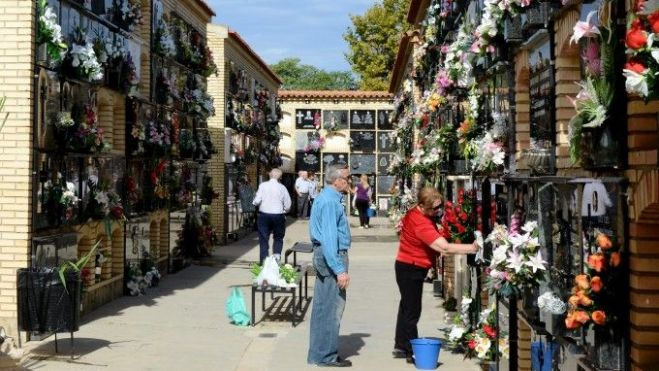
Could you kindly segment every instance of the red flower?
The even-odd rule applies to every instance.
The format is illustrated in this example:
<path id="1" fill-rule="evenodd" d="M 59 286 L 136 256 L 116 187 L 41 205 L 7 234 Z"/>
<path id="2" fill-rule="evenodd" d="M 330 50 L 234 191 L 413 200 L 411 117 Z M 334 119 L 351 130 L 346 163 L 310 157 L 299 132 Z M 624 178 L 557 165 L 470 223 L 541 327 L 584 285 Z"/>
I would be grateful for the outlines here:
<path id="1" fill-rule="evenodd" d="M 631 28 L 627 31 L 626 38 L 626 44 L 629 48 L 637 50 L 643 48 L 647 43 L 647 32 L 643 31 L 643 26 L 640 19 L 635 19 L 632 23 Z"/>
<path id="2" fill-rule="evenodd" d="M 111 210 L 111 212 L 114 218 L 118 220 L 121 219 L 123 219 L 124 213 L 124 211 L 122 207 L 120 207 L 116 206 L 118 207 L 113 207 Z"/>
<path id="3" fill-rule="evenodd" d="M 476 344 L 477 345 L 475 340 L 470 340 L 468 343 L 468 348 L 472 350 L 476 348 Z"/>
<path id="4" fill-rule="evenodd" d="M 153 171 L 151 171 L 150 176 L 151 182 L 153 185 L 157 185 L 158 183 L 158 176 L 155 170 Z"/>
<path id="5" fill-rule="evenodd" d="M 467 230 L 466 229 L 463 225 L 459 224 L 458 223 L 457 228 L 458 233 L 462 234 L 463 233 Z"/>
<path id="6" fill-rule="evenodd" d="M 467 220 L 467 214 L 465 212 L 461 212 L 459 215 L 460 218 L 463 222 Z"/>
<path id="7" fill-rule="evenodd" d="M 637 73 L 640 74 L 644 73 L 647 67 L 641 62 L 635 59 L 631 59 L 630 61 L 625 64 L 624 69 L 627 69 Z"/>
<path id="8" fill-rule="evenodd" d="M 658 10 L 648 16 L 648 21 L 650 24 L 650 26 L 654 33 L 659 33 L 659 10 Z"/>
<path id="9" fill-rule="evenodd" d="M 483 330 L 487 335 L 487 336 L 491 338 L 495 338 L 496 336 L 496 331 L 493 327 L 486 325 L 483 326 Z"/>

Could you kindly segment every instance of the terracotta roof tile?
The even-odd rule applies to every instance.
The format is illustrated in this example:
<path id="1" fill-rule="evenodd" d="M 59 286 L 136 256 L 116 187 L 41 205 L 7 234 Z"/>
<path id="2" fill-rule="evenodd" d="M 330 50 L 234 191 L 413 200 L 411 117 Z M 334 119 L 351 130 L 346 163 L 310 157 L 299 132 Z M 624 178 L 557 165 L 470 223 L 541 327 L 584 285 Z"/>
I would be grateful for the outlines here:
<path id="1" fill-rule="evenodd" d="M 371 91 L 349 90 L 338 91 L 336 90 L 279 90 L 279 97 L 292 99 L 293 98 L 325 99 L 339 98 L 346 99 L 392 99 L 393 95 L 386 91 Z"/>

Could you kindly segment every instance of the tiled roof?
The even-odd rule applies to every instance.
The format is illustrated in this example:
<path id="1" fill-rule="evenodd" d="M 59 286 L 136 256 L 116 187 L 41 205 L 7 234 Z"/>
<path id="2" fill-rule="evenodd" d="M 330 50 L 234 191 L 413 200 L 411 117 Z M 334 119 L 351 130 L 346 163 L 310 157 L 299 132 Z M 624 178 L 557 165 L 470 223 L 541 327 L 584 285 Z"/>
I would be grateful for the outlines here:
<path id="1" fill-rule="evenodd" d="M 287 98 L 292 99 L 296 98 L 303 99 L 307 98 L 310 99 L 377 99 L 392 99 L 393 96 L 388 92 L 384 91 L 371 91 L 349 90 L 338 91 L 336 90 L 279 90 L 279 97 L 285 99 Z"/>
<path id="2" fill-rule="evenodd" d="M 247 43 L 240 35 L 237 31 L 229 30 L 229 36 L 238 43 L 239 43 L 244 50 L 256 61 L 266 74 L 267 74 L 280 85 L 282 84 L 282 81 L 278 75 L 273 71 L 270 68 L 252 48 Z"/>

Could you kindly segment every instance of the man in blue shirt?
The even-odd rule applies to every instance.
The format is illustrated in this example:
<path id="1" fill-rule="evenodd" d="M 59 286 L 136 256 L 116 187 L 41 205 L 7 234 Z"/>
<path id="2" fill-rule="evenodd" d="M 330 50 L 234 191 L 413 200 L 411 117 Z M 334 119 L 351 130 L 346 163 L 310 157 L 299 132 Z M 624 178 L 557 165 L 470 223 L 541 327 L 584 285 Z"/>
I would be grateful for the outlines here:
<path id="1" fill-rule="evenodd" d="M 313 264 L 316 271 L 316 276 L 312 311 L 310 323 L 310 342 L 307 362 L 321 366 L 336 367 L 350 367 L 353 363 L 338 356 L 338 343 L 340 324 L 346 301 L 346 289 L 349 283 L 348 266 L 348 250 L 351 244 L 351 236 L 347 216 L 342 201 L 345 194 L 349 192 L 348 180 L 351 175 L 346 164 L 341 165 L 329 165 L 325 172 L 325 180 L 326 186 L 315 200 L 309 225 L 310 236 L 313 244 Z"/>

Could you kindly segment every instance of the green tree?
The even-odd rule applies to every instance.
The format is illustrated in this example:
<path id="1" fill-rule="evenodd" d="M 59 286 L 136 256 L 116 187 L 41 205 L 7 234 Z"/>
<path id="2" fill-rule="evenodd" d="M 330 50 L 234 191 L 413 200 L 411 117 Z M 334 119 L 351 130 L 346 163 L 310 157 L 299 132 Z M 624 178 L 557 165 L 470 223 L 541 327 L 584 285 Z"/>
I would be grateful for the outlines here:
<path id="1" fill-rule="evenodd" d="M 361 78 L 360 89 L 365 90 L 384 90 L 388 89 L 401 35 L 407 28 L 406 18 L 411 0 L 382 0 L 369 8 L 363 15 L 351 15 L 352 24 L 344 35 L 344 39 L 348 42 L 350 50 L 346 55 L 347 60 L 351 64 L 353 71 Z"/>
<path id="2" fill-rule="evenodd" d="M 283 83 L 282 89 L 293 90 L 353 90 L 357 87 L 357 83 L 351 72 L 347 71 L 335 71 L 329 72 L 310 65 L 302 64 L 300 58 L 286 58 L 270 66 L 273 71 L 282 79 Z"/>

